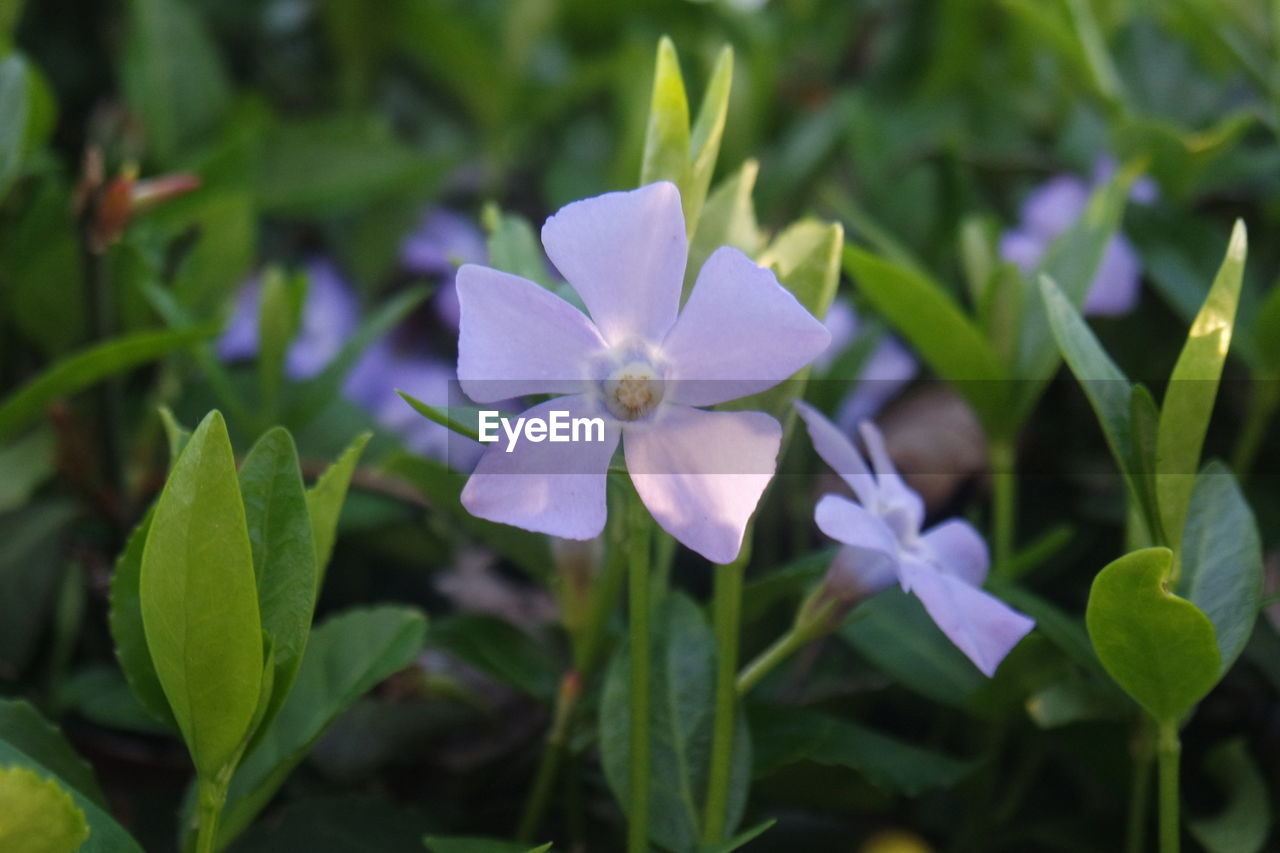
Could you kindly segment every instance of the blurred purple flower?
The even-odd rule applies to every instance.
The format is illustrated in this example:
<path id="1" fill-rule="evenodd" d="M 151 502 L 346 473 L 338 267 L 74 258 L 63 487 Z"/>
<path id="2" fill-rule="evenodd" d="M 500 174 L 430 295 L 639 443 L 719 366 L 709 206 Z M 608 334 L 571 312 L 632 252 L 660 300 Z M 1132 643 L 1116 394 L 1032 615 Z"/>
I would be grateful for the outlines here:
<path id="1" fill-rule="evenodd" d="M 356 299 L 336 267 L 324 258 L 311 258 L 304 265 L 308 278 L 308 289 L 300 320 L 300 327 L 287 353 L 285 368 L 287 376 L 296 379 L 306 379 L 318 374 L 338 353 L 358 323 L 358 308 Z M 251 358 L 257 353 L 259 346 L 259 308 L 262 286 L 261 277 L 255 276 L 244 285 L 237 296 L 230 321 L 218 342 L 218 353 L 223 360 L 232 361 Z"/>
<path id="2" fill-rule="evenodd" d="M 1111 178 L 1116 164 L 1109 158 L 1102 158 L 1096 163 L 1091 182 L 1075 175 L 1065 174 L 1054 176 L 1031 192 L 1024 201 L 1018 226 L 1005 232 L 1001 237 L 1000 252 L 1002 258 L 1017 265 L 1026 275 L 1034 272 L 1053 242 L 1084 214 L 1092 191 Z M 1133 310 L 1139 297 L 1141 269 L 1137 252 L 1123 234 L 1117 233 L 1107 245 L 1084 303 L 1084 314 L 1102 316 L 1121 316 Z M 1130 196 L 1136 203 L 1147 204 L 1153 202 L 1159 192 L 1151 178 L 1142 178 L 1134 184 Z"/>
<path id="3" fill-rule="evenodd" d="M 600 417 L 605 425 L 603 441 L 488 446 L 462 493 L 462 503 L 475 516 L 566 538 L 587 540 L 601 533 L 606 519 L 606 473 L 621 438 L 631 479 L 651 515 L 671 536 L 713 562 L 728 563 L 739 553 L 747 522 L 773 473 L 782 430 L 775 418 L 759 412 L 710 411 L 699 409 L 771 388 L 816 357 L 829 343 L 829 333 L 773 276 L 738 250 L 722 246 L 704 263 L 683 312 L 679 308 L 688 248 L 678 189 L 663 182 L 572 203 L 547 220 L 541 238 L 550 259 L 582 298 L 590 316 L 535 283 L 485 267 L 466 265 L 457 274 L 462 314 L 458 371 L 464 392 L 479 403 L 532 394 L 565 394 L 531 408 L 524 416 L 546 418 L 550 411 L 567 411 L 570 417 Z"/>
<path id="4" fill-rule="evenodd" d="M 884 335 L 864 361 L 852 389 L 844 398 L 838 408 L 836 421 L 842 428 L 849 430 L 862 421 L 873 417 L 917 375 L 919 366 L 911 352 L 894 336 Z M 845 299 L 836 299 L 829 309 L 825 323 L 831 335 L 831 345 L 815 362 L 815 367 L 823 373 L 831 369 L 842 353 L 854 344 L 862 331 L 861 322 L 850 302 Z"/>
<path id="5" fill-rule="evenodd" d="M 433 300 L 436 313 L 451 329 L 458 329 L 459 311 L 455 283 L 455 274 L 458 267 L 467 263 L 487 263 L 487 249 L 484 236 L 471 220 L 442 208 L 433 208 L 426 213 L 414 231 L 404 238 L 400 246 L 401 262 L 405 269 L 424 276 L 438 277 L 439 281 Z"/>
<path id="6" fill-rule="evenodd" d="M 843 600 L 855 600 L 889 586 L 896 579 L 904 591 L 914 593 L 941 630 L 986 675 L 990 677 L 1010 650 L 1033 628 L 1035 622 L 981 589 L 990 564 L 987 546 L 978 532 L 966 520 L 950 519 L 922 532 L 925 504 L 896 471 L 877 428 L 870 421 L 861 424 L 861 434 L 871 461 L 871 467 L 843 432 L 812 407 L 798 400 L 796 405 L 819 456 L 850 486 L 858 502 L 833 494 L 825 495 L 816 506 L 815 519 L 822 532 L 843 544 L 824 581 L 832 594 Z"/>

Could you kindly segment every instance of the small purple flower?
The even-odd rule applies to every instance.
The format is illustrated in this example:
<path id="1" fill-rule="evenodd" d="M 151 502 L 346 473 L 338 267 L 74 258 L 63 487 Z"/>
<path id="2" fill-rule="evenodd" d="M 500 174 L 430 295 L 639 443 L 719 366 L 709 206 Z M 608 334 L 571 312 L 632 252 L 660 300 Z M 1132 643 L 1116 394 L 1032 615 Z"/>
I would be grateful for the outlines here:
<path id="1" fill-rule="evenodd" d="M 1114 161 L 1102 157 L 1095 167 L 1092 182 L 1071 174 L 1056 175 L 1032 191 L 1023 202 L 1019 226 L 1003 233 L 1000 244 L 1000 257 L 1018 266 L 1026 275 L 1034 272 L 1053 242 L 1083 215 L 1093 189 L 1109 179 L 1115 168 Z M 1117 234 L 1108 242 L 1084 303 L 1084 314 L 1102 316 L 1120 316 L 1133 311 L 1139 297 L 1141 269 L 1137 252 L 1123 234 Z M 1157 192 L 1154 182 L 1145 177 L 1134 184 L 1130 198 L 1145 205 L 1154 200 Z"/>
<path id="2" fill-rule="evenodd" d="M 532 408 L 524 416 L 546 418 L 551 411 L 567 411 L 571 417 L 600 417 L 605 424 L 603 442 L 521 443 L 510 452 L 500 444 L 489 445 L 463 491 L 462 503 L 475 516 L 565 538 L 588 539 L 601 533 L 606 519 L 606 472 L 623 435 L 627 469 L 645 506 L 667 533 L 713 562 L 730 562 L 738 554 L 748 520 L 773 473 L 782 430 L 775 418 L 759 412 L 708 411 L 702 408 L 756 393 L 781 382 L 823 352 L 830 334 L 773 276 L 738 250 L 722 246 L 704 263 L 683 312 L 679 305 L 688 249 L 678 189 L 665 182 L 572 203 L 546 221 L 541 240 L 552 262 L 582 299 L 590 316 L 530 280 L 471 264 L 458 271 L 461 322 L 458 373 L 464 392 L 479 403 L 532 394 L 564 394 Z"/>
<path id="3" fill-rule="evenodd" d="M 896 337 L 885 334 L 866 358 L 850 393 L 846 395 L 839 406 L 836 419 L 842 428 L 851 429 L 858 423 L 873 417 L 917 375 L 919 366 L 913 355 Z M 824 372 L 830 369 L 842 353 L 855 343 L 862 330 L 861 320 L 847 299 L 836 299 L 829 309 L 825 323 L 831 335 L 831 346 L 815 363 L 817 369 Z"/>
<path id="4" fill-rule="evenodd" d="M 401 263 L 406 270 L 425 276 L 439 277 L 439 282 L 433 300 L 436 313 L 449 327 L 456 330 L 458 326 L 459 312 L 455 284 L 455 274 L 458 267 L 467 263 L 486 263 L 488 255 L 484 235 L 470 220 L 443 208 L 433 208 L 426 213 L 417 227 L 402 241 L 400 249 Z"/>
<path id="5" fill-rule="evenodd" d="M 358 324 L 358 305 L 354 295 L 333 263 L 323 258 L 311 258 L 305 265 L 308 281 L 308 289 L 297 334 L 286 355 L 285 372 L 292 379 L 305 379 L 317 375 L 336 356 Z M 237 296 L 231 319 L 218 342 L 218 353 L 223 360 L 232 361 L 253 358 L 259 349 L 259 310 L 262 286 L 261 278 L 256 276 L 244 285 Z"/>
<path id="6" fill-rule="evenodd" d="M 861 434 L 871 460 L 871 467 L 841 430 L 806 403 L 795 403 L 819 455 L 850 486 L 858 502 L 833 494 L 824 496 L 816 506 L 815 519 L 822 532 L 843 544 L 824 581 L 833 594 L 849 601 L 888 587 L 896 579 L 904 591 L 914 593 L 941 630 L 986 676 L 991 676 L 1005 656 L 1035 626 L 1032 620 L 980 589 L 989 568 L 989 553 L 981 536 L 966 520 L 950 519 L 922 532 L 925 504 L 896 471 L 877 428 L 870 421 L 861 424 Z"/>

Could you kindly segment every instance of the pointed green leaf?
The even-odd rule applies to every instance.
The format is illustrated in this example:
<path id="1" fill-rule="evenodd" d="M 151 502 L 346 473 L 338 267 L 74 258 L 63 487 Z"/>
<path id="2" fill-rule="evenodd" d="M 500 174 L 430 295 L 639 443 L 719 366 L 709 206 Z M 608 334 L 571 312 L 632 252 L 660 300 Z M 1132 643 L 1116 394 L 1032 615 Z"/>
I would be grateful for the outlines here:
<path id="1" fill-rule="evenodd" d="M 140 584 L 141 609 L 148 650 L 167 699 L 200 775 L 209 779 L 231 765 L 245 741 L 258 703 L 263 665 L 262 631 L 257 598 L 252 549 L 231 446 L 222 415 L 215 410 L 200 423 L 175 465 L 157 503 L 142 557 Z"/>
<path id="2" fill-rule="evenodd" d="M 487 244 L 490 267 L 526 278 L 551 290 L 554 283 L 548 272 L 542 249 L 535 231 L 527 219 L 517 214 L 503 212 L 495 204 L 486 205 L 482 215 L 482 220 L 488 233 Z"/>
<path id="3" fill-rule="evenodd" d="M 1008 427 L 1008 372 L 982 334 L 961 308 L 940 285 L 921 274 L 850 245 L 844 251 L 844 267 L 859 290 L 904 337 L 940 377 L 953 384 L 972 406 L 990 435 L 1000 436 Z"/>
<path id="4" fill-rule="evenodd" d="M 1146 528 L 1148 542 L 1167 546 L 1169 542 L 1159 513 L 1156 476 L 1156 451 L 1160 413 L 1153 397 L 1143 384 L 1135 384 L 1132 389 L 1130 404 L 1130 414 L 1131 442 L 1134 467 L 1133 478 L 1142 511 L 1141 519 Z"/>
<path id="5" fill-rule="evenodd" d="M 333 721 L 361 696 L 395 672 L 409 665 L 422 649 L 427 623 L 421 612 L 408 608 L 387 606 L 349 611 L 326 620 L 313 630 L 306 655 L 291 692 L 273 722 L 268 725 L 240 765 L 232 781 L 219 839 L 226 844 L 246 828 L 274 795 L 284 781 Z"/>
<path id="6" fill-rule="evenodd" d="M 691 133 L 688 172 L 684 182 L 679 185 L 688 235 L 692 238 L 698 225 L 717 160 L 726 120 L 733 74 L 734 55 L 731 47 L 726 45 L 720 52 Z"/>
<path id="7" fill-rule="evenodd" d="M 169 465 L 172 467 L 191 436 L 191 431 L 177 421 L 171 410 L 166 406 L 161 406 L 158 410 L 162 421 L 169 447 L 170 455 Z"/>
<path id="8" fill-rule="evenodd" d="M 733 837 L 722 842 L 700 848 L 699 853 L 731 853 L 741 848 L 758 837 L 762 835 L 777 823 L 777 819 L 769 819 L 739 833 Z"/>
<path id="9" fill-rule="evenodd" d="M 424 402 L 401 390 L 397 389 L 396 393 L 413 409 L 428 419 L 459 435 L 474 441 L 479 441 L 479 409 L 474 407 L 454 406 L 439 407 Z"/>
<path id="10" fill-rule="evenodd" d="M 1252 632 L 1259 610 L 1262 588 L 1262 546 L 1253 512 L 1229 468 L 1217 461 L 1209 463 L 1199 474 L 1191 497 L 1182 547 L 1182 571 L 1178 591 L 1205 612 L 1214 625 L 1220 657 L 1220 675 L 1225 674 L 1244 648 Z"/>
<path id="11" fill-rule="evenodd" d="M 68 356 L 0 402 L 0 440 L 7 438 L 23 426 L 39 417 L 46 406 L 59 398 L 87 388 L 104 378 L 149 361 L 213 335 L 217 331 L 210 328 L 179 331 L 141 332 L 88 347 Z"/>
<path id="12" fill-rule="evenodd" d="M 22 853 L 75 853 L 90 835 L 84 812 L 75 803 L 70 795 L 54 779 L 44 778 L 28 768 L 0 766 L 0 849 Z"/>
<path id="13" fill-rule="evenodd" d="M 675 48 L 670 38 L 663 36 L 658 45 L 640 178 L 640 185 L 666 180 L 683 188 L 689 169 L 690 143 L 689 108 L 681 70 Z"/>
<path id="14" fill-rule="evenodd" d="M 264 714 L 268 722 L 285 699 L 300 664 L 310 630 L 318 587 L 315 544 L 296 449 L 292 438 L 286 429 L 277 426 L 263 435 L 246 455 L 238 476 L 253 559 L 261 627 L 270 638 L 274 661 L 273 696 Z"/>
<path id="15" fill-rule="evenodd" d="M 1113 680 L 1160 723 L 1175 723 L 1186 713 L 1218 682 L 1220 661 L 1213 625 L 1208 616 L 1192 603 L 1167 591 L 1163 585 L 1174 555 L 1167 548 L 1149 548 L 1129 553 L 1109 564 L 1094 578 L 1086 611 L 1086 625 L 1097 656 Z"/>
<path id="16" fill-rule="evenodd" d="M 726 245 L 739 249 L 752 258 L 760 251 L 762 238 L 757 222 L 752 195 L 759 168 L 758 160 L 746 160 L 738 171 L 721 181 L 706 200 L 690 245 L 683 291 L 686 299 L 703 264 L 718 247 Z"/>
<path id="17" fill-rule="evenodd" d="M 1162 404 L 1157 441 L 1157 483 L 1163 528 L 1171 543 L 1180 545 L 1188 506 L 1194 486 L 1204 440 L 1215 403 L 1219 382 L 1232 336 L 1247 252 L 1247 238 L 1243 221 L 1237 221 L 1225 257 L 1175 366 Z"/>
<path id="18" fill-rule="evenodd" d="M 362 453 L 372 436 L 369 431 L 359 435 L 352 441 L 335 462 L 325 470 L 306 494 L 307 507 L 310 515 L 316 556 L 317 582 L 317 596 L 322 585 L 325 572 L 333 550 L 339 520 L 350 482 Z"/>

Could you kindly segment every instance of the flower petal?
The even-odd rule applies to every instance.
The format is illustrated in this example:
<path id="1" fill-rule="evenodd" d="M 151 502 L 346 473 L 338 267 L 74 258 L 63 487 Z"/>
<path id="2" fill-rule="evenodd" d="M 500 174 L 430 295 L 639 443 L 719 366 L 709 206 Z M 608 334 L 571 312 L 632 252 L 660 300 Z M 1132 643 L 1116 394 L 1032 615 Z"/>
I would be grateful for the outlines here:
<path id="1" fill-rule="evenodd" d="M 958 577 L 938 570 L 919 561 L 908 559 L 902 565 L 903 577 L 912 592 L 918 597 L 933 620 L 954 644 L 989 678 L 1010 650 L 1034 627 L 1035 622 L 979 588 L 969 585 Z"/>
<path id="2" fill-rule="evenodd" d="M 986 542 L 975 528 L 968 522 L 960 519 L 952 519 L 936 525 L 925 532 L 922 539 L 933 558 L 936 567 L 974 586 L 982 586 L 990 566 L 990 556 Z"/>
<path id="3" fill-rule="evenodd" d="M 624 448 L 628 470 L 643 502 L 658 523 L 677 540 L 714 563 L 730 563 L 739 553 L 747 523 L 775 470 L 782 430 L 776 419 L 759 412 L 709 412 L 676 405 L 664 405 L 653 422 L 627 424 Z"/>
<path id="4" fill-rule="evenodd" d="M 923 501 L 919 495 L 909 487 L 898 473 L 887 451 L 882 434 L 872 421 L 865 421 L 860 424 L 860 431 L 876 476 L 878 504 L 874 509 L 877 514 L 885 518 L 901 538 L 906 538 L 911 534 L 918 533 L 923 522 L 925 510 Z"/>
<path id="5" fill-rule="evenodd" d="M 636 338 L 653 343 L 659 342 L 675 322 L 688 250 L 680 194 L 672 182 L 659 182 L 626 192 L 609 193 L 569 204 L 547 220 L 541 232 L 542 242 L 553 264 L 582 298 L 594 322 L 609 343 L 618 347 Z"/>
<path id="6" fill-rule="evenodd" d="M 859 601 L 885 589 L 897 582 L 897 565 L 895 560 L 877 551 L 869 551 L 858 547 L 845 545 L 839 548 L 824 577 L 823 584 L 827 591 L 841 601 L 852 603 Z"/>
<path id="7" fill-rule="evenodd" d="M 537 393 L 572 393 L 582 390 L 591 363 L 606 347 L 598 331 L 583 313 L 534 282 L 486 267 L 465 264 L 458 272 L 457 287 L 461 311 L 458 372 L 464 392 L 475 401 L 482 403 Z"/>
<path id="8" fill-rule="evenodd" d="M 508 453 L 505 435 L 488 446 L 461 493 L 461 503 L 473 516 L 569 539 L 589 539 L 602 532 L 606 518 L 606 478 L 608 466 L 621 436 L 615 420 L 603 418 L 605 425 L 603 442 L 532 442 L 522 437 Z M 548 418 L 552 411 L 568 411 L 571 417 L 598 417 L 598 407 L 582 394 L 551 399 L 524 412 L 522 418 Z"/>
<path id="9" fill-rule="evenodd" d="M 793 404 L 806 425 L 811 441 L 818 455 L 847 483 L 864 506 L 874 507 L 876 503 L 876 485 L 874 477 L 862 456 L 847 436 L 834 424 L 808 403 L 798 400 Z"/>
<path id="10" fill-rule="evenodd" d="M 900 545 L 892 530 L 879 518 L 864 507 L 839 495 L 826 495 L 819 501 L 815 510 L 815 520 L 820 530 L 831 538 L 864 553 L 867 560 L 878 555 L 897 564 L 900 552 Z"/>
<path id="11" fill-rule="evenodd" d="M 1136 306 L 1140 291 L 1141 268 L 1136 251 L 1123 235 L 1116 235 L 1108 243 L 1087 294 L 1083 308 L 1083 313 L 1090 316 L 1122 316 L 1131 312 Z"/>
<path id="12" fill-rule="evenodd" d="M 660 348 L 670 364 L 668 399 L 691 406 L 712 405 L 757 393 L 782 382 L 821 354 L 830 345 L 831 333 L 780 284 L 771 270 L 758 266 L 738 250 L 727 246 L 717 249 L 703 265 L 685 307 Z"/>

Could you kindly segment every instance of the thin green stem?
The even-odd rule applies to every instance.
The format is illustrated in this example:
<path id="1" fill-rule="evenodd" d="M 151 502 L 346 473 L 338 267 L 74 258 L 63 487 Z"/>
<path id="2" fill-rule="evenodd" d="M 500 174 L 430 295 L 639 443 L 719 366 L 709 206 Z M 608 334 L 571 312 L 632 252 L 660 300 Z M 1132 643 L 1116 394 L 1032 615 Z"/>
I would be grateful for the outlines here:
<path id="1" fill-rule="evenodd" d="M 1151 739 L 1150 722 L 1144 714 L 1139 720 L 1133 748 L 1133 762 L 1128 810 L 1125 853 L 1141 853 L 1146 849 L 1148 817 L 1151 790 L 1152 768 L 1154 756 Z"/>
<path id="2" fill-rule="evenodd" d="M 812 639 L 794 625 L 788 632 L 779 638 L 741 670 L 736 680 L 736 692 L 739 697 L 744 696 L 763 678 Z"/>
<path id="3" fill-rule="evenodd" d="M 199 779 L 197 787 L 198 804 L 197 831 L 195 853 L 214 853 L 218 849 L 217 842 L 219 820 L 226 799 L 229 782 L 229 773 L 227 781 Z"/>
<path id="4" fill-rule="evenodd" d="M 567 743 L 573 717 L 581 691 L 581 679 L 577 671 L 566 673 L 561 682 L 551 727 L 549 731 L 534 781 L 527 799 L 517 830 L 517 841 L 529 842 L 543 823 L 560 767 L 567 753 Z"/>
<path id="5" fill-rule="evenodd" d="M 1253 384 L 1245 421 L 1233 455 L 1232 467 L 1241 481 L 1247 479 L 1268 434 L 1268 429 L 1280 406 L 1280 378 L 1259 378 Z"/>
<path id="6" fill-rule="evenodd" d="M 714 722 L 702 842 L 708 845 L 721 841 L 726 828 L 732 757 L 735 705 L 737 697 L 736 678 L 741 615 L 741 603 L 744 569 L 747 557 L 745 549 L 733 563 L 715 566 L 713 597 L 713 615 L 717 649 Z"/>
<path id="7" fill-rule="evenodd" d="M 628 820 L 628 853 L 644 853 L 648 850 L 650 765 L 650 631 L 649 546 L 650 538 L 649 521 L 638 495 L 630 499 L 629 564 L 630 750 L 630 774 Z"/>
<path id="8" fill-rule="evenodd" d="M 1015 534 L 1017 492 L 1016 469 L 1016 456 L 1012 443 L 1005 440 L 991 442 L 990 457 L 993 481 L 993 532 L 996 572 L 1002 575 L 1007 572 L 1012 562 Z"/>
<path id="9" fill-rule="evenodd" d="M 1180 741 L 1176 722 L 1160 722 L 1158 730 L 1159 821 L 1159 853 L 1178 853 L 1180 847 L 1179 786 Z"/>

